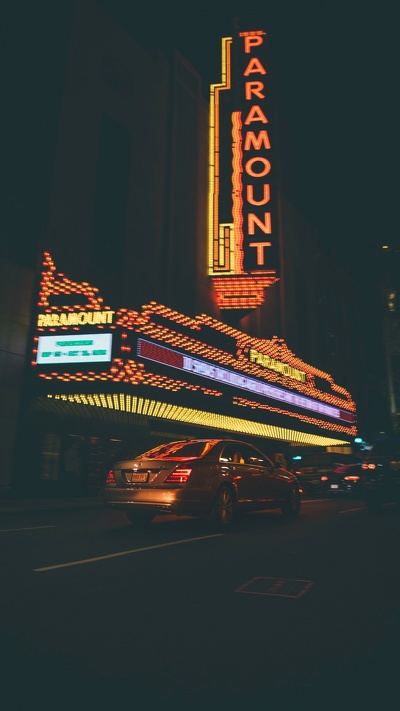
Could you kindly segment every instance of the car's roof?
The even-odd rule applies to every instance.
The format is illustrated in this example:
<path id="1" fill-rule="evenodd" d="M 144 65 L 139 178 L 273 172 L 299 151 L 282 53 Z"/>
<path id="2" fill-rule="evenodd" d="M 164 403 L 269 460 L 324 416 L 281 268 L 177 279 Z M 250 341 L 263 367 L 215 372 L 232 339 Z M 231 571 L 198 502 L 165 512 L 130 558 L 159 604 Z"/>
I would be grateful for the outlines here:
<path id="1" fill-rule="evenodd" d="M 263 451 L 257 447 L 243 440 L 227 438 L 194 438 L 190 439 L 169 441 L 157 445 L 136 457 L 137 458 L 141 456 L 150 455 L 162 449 L 166 450 L 168 449 L 189 447 L 195 445 L 209 445 L 208 452 L 217 445 L 231 444 L 239 446 L 248 446 L 257 449 L 261 452 Z"/>
<path id="2" fill-rule="evenodd" d="M 198 439 L 191 439 L 166 442 L 158 445 L 147 451 L 135 456 L 135 460 L 144 459 L 148 460 L 165 459 L 194 459 L 206 456 L 212 450 L 217 446 L 231 445 L 241 451 L 244 447 L 253 446 L 240 440 L 224 438 L 200 438 Z M 258 450 L 262 454 L 261 450 Z"/>
<path id="3" fill-rule="evenodd" d="M 253 445 L 243 440 L 232 438 L 193 438 L 189 439 L 179 440 L 163 443 L 159 446 L 165 446 L 169 444 L 173 445 L 174 444 L 185 444 L 201 442 L 215 443 L 235 443 L 244 444 L 257 447 L 256 445 Z"/>

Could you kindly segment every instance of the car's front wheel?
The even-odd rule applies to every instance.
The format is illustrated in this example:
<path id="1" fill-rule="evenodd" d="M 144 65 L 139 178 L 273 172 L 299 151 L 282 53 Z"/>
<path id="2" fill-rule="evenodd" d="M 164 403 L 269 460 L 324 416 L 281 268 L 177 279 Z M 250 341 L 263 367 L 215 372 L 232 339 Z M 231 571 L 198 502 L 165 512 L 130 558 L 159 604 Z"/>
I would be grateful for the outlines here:
<path id="1" fill-rule="evenodd" d="M 235 499 L 232 490 L 226 486 L 222 486 L 217 492 L 213 508 L 213 517 L 214 521 L 219 528 L 226 528 L 231 524 L 234 517 L 235 507 Z"/>
<path id="2" fill-rule="evenodd" d="M 296 516 L 299 514 L 301 506 L 300 495 L 299 489 L 296 485 L 292 485 L 285 501 L 281 508 L 282 512 L 285 516 Z"/>
<path id="3" fill-rule="evenodd" d="M 139 525 L 149 523 L 153 520 L 154 516 L 152 514 L 144 512 L 145 513 L 140 513 L 132 511 L 126 511 L 126 515 L 129 521 L 133 524 Z"/>

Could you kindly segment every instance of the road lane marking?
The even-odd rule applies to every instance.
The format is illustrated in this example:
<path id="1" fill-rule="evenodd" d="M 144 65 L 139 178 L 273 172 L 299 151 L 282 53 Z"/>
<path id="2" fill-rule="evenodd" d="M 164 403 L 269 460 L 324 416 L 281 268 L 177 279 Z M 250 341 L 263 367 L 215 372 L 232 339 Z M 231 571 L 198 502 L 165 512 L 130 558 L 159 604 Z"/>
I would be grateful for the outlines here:
<path id="1" fill-rule="evenodd" d="M 368 507 L 365 506 L 360 507 L 354 508 L 338 511 L 338 514 L 343 514 L 352 512 L 357 511 L 364 510 Z"/>
<path id="2" fill-rule="evenodd" d="M 0 529 L 0 533 L 5 532 L 21 531 L 30 530 L 34 530 L 46 528 L 53 528 L 56 526 L 50 525 L 48 526 L 42 526 L 30 527 L 18 528 L 4 529 Z"/>
<path id="3" fill-rule="evenodd" d="M 298 598 L 305 594 L 314 584 L 313 581 L 281 578 L 263 577 L 256 577 L 235 590 L 234 592 L 261 595 L 265 595 L 292 598 Z"/>
<path id="4" fill-rule="evenodd" d="M 329 498 L 327 499 L 300 499 L 302 503 L 314 503 L 327 502 L 331 502 L 334 500 Z"/>
<path id="5" fill-rule="evenodd" d="M 86 564 L 113 558 L 161 548 L 180 544 L 197 541 L 222 536 L 225 534 L 213 534 L 206 536 L 198 537 L 154 545 L 120 552 L 86 559 L 83 559 L 66 563 L 49 566 L 33 569 L 33 572 L 40 572 Z"/>

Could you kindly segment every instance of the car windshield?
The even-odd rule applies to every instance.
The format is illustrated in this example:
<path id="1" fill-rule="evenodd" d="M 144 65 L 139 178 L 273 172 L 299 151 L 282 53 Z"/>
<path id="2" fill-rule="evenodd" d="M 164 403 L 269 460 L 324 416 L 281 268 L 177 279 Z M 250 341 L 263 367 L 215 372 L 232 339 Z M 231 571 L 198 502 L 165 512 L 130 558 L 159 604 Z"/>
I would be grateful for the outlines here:
<path id="1" fill-rule="evenodd" d="M 192 441 L 188 442 L 174 442 L 161 445 L 135 458 L 140 459 L 144 458 L 149 459 L 188 459 L 201 457 L 209 451 L 212 446 L 212 442 L 200 441 Z"/>

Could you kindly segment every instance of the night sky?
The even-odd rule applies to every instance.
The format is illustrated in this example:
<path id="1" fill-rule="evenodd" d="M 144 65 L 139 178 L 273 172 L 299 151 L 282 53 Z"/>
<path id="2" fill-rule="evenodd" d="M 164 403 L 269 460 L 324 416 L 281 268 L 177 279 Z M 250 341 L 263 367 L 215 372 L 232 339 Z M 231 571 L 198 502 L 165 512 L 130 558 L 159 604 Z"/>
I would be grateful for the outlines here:
<path id="1" fill-rule="evenodd" d="M 351 255 L 361 263 L 384 244 L 399 248 L 398 205 L 400 189 L 399 114 L 398 110 L 399 68 L 398 0 L 338 0 L 332 3 L 321 0 L 243 0 L 199 0 L 198 4 L 190 0 L 97 0 L 97 4 L 110 12 L 122 27 L 151 52 L 166 46 L 177 47 L 202 76 L 203 92 L 207 98 L 210 83 L 219 82 L 221 77 L 221 38 L 232 34 L 236 17 L 245 29 L 264 29 L 269 36 L 281 131 L 282 166 L 286 194 L 322 235 L 327 245 L 344 256 Z M 29 135 L 40 92 L 42 97 L 54 93 L 51 72 L 44 82 L 41 71 L 49 73 L 49 57 L 41 54 L 41 42 L 34 39 L 41 31 L 51 38 L 51 24 L 65 21 L 67 2 L 19 0 L 8 5 L 6 20 L 3 25 L 9 50 L 4 77 L 10 112 L 1 136 L 10 157 L 10 167 L 3 173 L 6 204 L 16 199 L 11 187 L 25 178 L 30 190 L 39 190 L 36 159 L 29 165 L 19 137 Z M 15 207 L 8 212 L 21 223 L 20 235 L 29 231 L 17 199 Z M 34 52 L 37 75 L 23 80 L 24 67 L 31 67 Z M 27 117 L 26 102 L 32 101 L 33 113 Z M 46 6 L 52 8 L 46 16 Z"/>
<path id="2" fill-rule="evenodd" d="M 292 201 L 300 208 L 335 251 L 357 257 L 361 262 L 384 243 L 399 247 L 398 206 L 400 184 L 399 173 L 399 117 L 398 110 L 399 68 L 398 3 L 394 0 L 377 2 L 354 0 L 331 2 L 312 0 L 277 0 L 270 2 L 207 0 L 198 4 L 191 2 L 139 3 L 127 0 L 104 0 L 103 7 L 112 4 L 114 14 L 136 35 L 146 32 L 150 42 L 162 44 L 168 40 L 186 56 L 200 73 L 205 87 L 220 80 L 221 37 L 231 35 L 235 17 L 249 29 L 265 29 L 270 37 L 284 146 L 287 191 Z"/>

